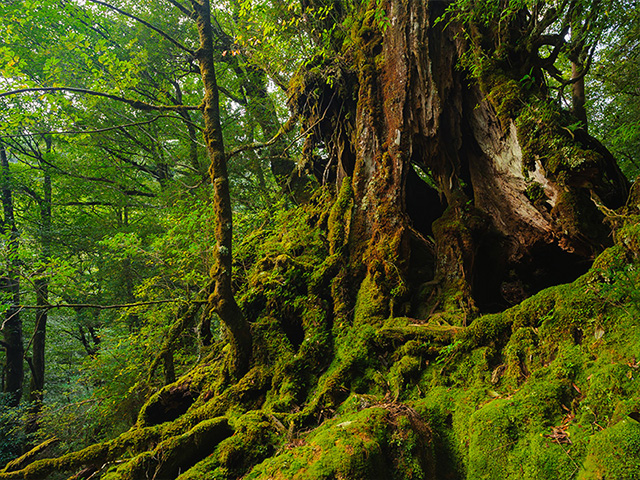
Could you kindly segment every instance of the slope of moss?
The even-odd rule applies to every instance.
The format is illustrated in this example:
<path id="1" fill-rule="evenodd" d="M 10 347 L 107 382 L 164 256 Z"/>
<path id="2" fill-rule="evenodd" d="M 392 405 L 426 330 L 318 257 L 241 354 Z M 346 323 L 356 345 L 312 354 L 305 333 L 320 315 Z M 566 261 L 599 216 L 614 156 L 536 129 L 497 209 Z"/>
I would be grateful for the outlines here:
<path id="1" fill-rule="evenodd" d="M 592 479 L 637 478 L 640 461 L 640 307 L 640 230 L 637 217 L 627 215 L 626 224 L 616 233 L 617 244 L 599 256 L 590 271 L 573 283 L 549 288 L 503 312 L 479 317 L 466 328 L 447 324 L 440 315 L 427 319 L 392 317 L 335 326 L 335 312 L 343 308 L 329 293 L 331 281 L 318 280 L 331 265 L 329 251 L 336 252 L 336 233 L 327 235 L 332 222 L 345 215 L 344 202 L 337 204 L 329 223 L 325 202 L 303 207 L 279 220 L 289 229 L 297 229 L 299 242 L 280 227 L 264 233 L 253 265 L 245 271 L 242 308 L 259 312 L 252 327 L 257 347 L 252 370 L 234 384 L 225 373 L 227 349 L 220 343 L 192 372 L 150 398 L 142 410 L 137 425 L 118 438 L 57 458 L 37 460 L 18 471 L 2 471 L 0 478 L 54 478 L 55 472 L 82 472 L 74 478 L 175 478 L 186 479 L 287 478 L 546 479 L 569 478 Z M 182 414 L 174 402 L 187 398 Z M 162 416 L 171 404 L 173 415 Z"/>

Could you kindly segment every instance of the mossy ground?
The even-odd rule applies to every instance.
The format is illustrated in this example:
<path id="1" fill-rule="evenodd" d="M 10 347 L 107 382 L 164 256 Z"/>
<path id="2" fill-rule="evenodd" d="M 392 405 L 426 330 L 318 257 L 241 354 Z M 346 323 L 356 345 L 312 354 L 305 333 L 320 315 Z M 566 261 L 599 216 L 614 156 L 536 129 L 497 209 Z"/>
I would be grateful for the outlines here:
<path id="1" fill-rule="evenodd" d="M 278 256 L 266 256 L 247 271 L 243 308 L 261 311 L 253 325 L 257 346 L 254 368 L 237 384 L 223 374 L 225 350 L 213 346 L 211 354 L 189 374 L 150 399 L 141 412 L 137 425 L 119 438 L 59 458 L 37 461 L 18 471 L 0 473 L 0 478 L 46 478 L 54 472 L 90 467 L 109 480 L 152 477 L 190 479 L 280 478 L 553 479 L 640 479 L 640 288 L 640 240 L 637 217 L 628 217 L 627 225 L 617 232 L 617 244 L 600 255 L 589 272 L 572 283 L 549 288 L 501 313 L 481 316 L 466 328 L 404 317 L 377 318 L 375 322 L 360 321 L 332 332 L 332 298 L 318 296 L 317 278 L 329 254 L 328 218 L 309 206 L 281 220 L 300 230 L 302 244 L 276 228 L 264 236 L 261 248 L 278 250 Z M 171 394 L 189 389 L 195 397 L 182 415 L 156 423 L 148 412 L 159 409 Z"/>

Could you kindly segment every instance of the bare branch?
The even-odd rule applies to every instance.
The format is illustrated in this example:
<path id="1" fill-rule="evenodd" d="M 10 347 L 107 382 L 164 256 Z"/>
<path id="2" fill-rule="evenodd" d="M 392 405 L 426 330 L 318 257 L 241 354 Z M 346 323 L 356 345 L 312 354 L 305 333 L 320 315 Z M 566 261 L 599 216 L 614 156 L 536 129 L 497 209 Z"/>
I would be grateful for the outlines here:
<path id="1" fill-rule="evenodd" d="M 154 105 L 137 100 L 130 99 L 118 96 L 81 88 L 69 87 L 36 87 L 34 88 L 26 88 L 4 92 L 0 92 L 0 98 L 25 93 L 29 93 L 42 92 L 46 93 L 51 92 L 67 92 L 84 94 L 106 98 L 128 104 L 134 108 L 144 111 L 169 111 L 192 110 L 200 110 L 200 106 L 188 106 L 184 105 L 178 106 Z"/>
<path id="2" fill-rule="evenodd" d="M 231 151 L 227 156 L 227 160 L 228 160 L 237 154 L 247 150 L 252 150 L 264 148 L 272 145 L 276 143 L 283 135 L 287 133 L 293 128 L 294 122 L 294 118 L 292 117 L 280 129 L 276 135 L 266 142 L 261 143 L 257 143 L 247 144 L 239 147 Z M 316 125 L 314 124 L 312 127 Z"/>

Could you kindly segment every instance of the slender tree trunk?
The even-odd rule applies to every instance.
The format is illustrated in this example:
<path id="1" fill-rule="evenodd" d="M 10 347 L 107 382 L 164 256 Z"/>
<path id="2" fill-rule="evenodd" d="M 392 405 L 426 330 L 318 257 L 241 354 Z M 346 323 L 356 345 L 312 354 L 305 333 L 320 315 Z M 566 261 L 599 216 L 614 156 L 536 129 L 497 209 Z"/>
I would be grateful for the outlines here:
<path id="1" fill-rule="evenodd" d="M 209 178 L 206 165 L 202 165 L 199 158 L 198 147 L 198 136 L 188 109 L 182 109 L 177 112 L 183 120 L 189 137 L 189 162 L 194 171 L 199 173 L 203 181 L 208 182 Z M 175 99 L 177 105 L 183 105 L 183 97 L 182 90 L 179 83 L 177 81 L 172 83 L 174 87 L 176 96 Z"/>
<path id="2" fill-rule="evenodd" d="M 274 137 L 279 131 L 281 127 L 279 123 L 275 106 L 267 91 L 266 76 L 262 70 L 250 66 L 245 74 L 239 67 L 235 70 L 245 78 L 244 86 L 248 103 L 248 109 L 251 115 L 259 124 L 264 136 L 267 140 Z M 278 185 L 285 193 L 296 199 L 302 199 L 305 194 L 304 190 L 308 185 L 307 179 L 299 172 L 295 162 L 284 151 L 283 142 L 277 142 L 266 148 L 266 157 L 269 161 L 270 167 Z"/>
<path id="3" fill-rule="evenodd" d="M 130 256 L 128 254 L 121 260 L 121 277 L 123 290 L 123 296 L 127 303 L 132 303 L 135 301 L 134 288 L 135 273 L 132 265 Z M 141 324 L 140 319 L 137 313 L 128 313 L 126 321 L 128 327 L 131 332 L 138 330 Z M 129 226 L 129 205 L 123 205 L 122 209 L 120 225 L 126 228 Z"/>
<path id="4" fill-rule="evenodd" d="M 44 308 L 36 310 L 36 319 L 32 345 L 31 375 L 29 397 L 30 407 L 26 430 L 26 434 L 35 433 L 39 427 L 39 419 L 42 408 L 44 396 L 45 374 L 46 364 L 45 360 L 46 338 L 48 311 Z M 47 166 L 43 165 L 44 172 L 43 195 L 40 204 L 40 216 L 41 228 L 40 237 L 41 249 L 40 260 L 46 265 L 51 256 L 52 232 L 51 228 L 52 224 L 52 190 L 50 170 Z M 35 283 L 36 305 L 45 307 L 49 302 L 49 280 L 44 265 Z M 47 151 L 51 151 L 51 141 L 47 138 Z"/>
<path id="5" fill-rule="evenodd" d="M 214 251 L 214 265 L 211 271 L 210 302 L 230 332 L 230 341 L 232 349 L 231 372 L 238 377 L 247 371 L 252 354 L 252 339 L 249 325 L 235 300 L 232 288 L 232 212 L 226 159 L 220 121 L 218 88 L 213 53 L 213 36 L 211 24 L 211 14 L 209 0 L 191 1 L 195 11 L 200 43 L 197 55 L 204 87 L 203 114 L 205 128 L 204 138 L 210 160 L 209 171 L 213 188 L 213 206 L 216 220 L 215 231 L 216 247 Z"/>
<path id="6" fill-rule="evenodd" d="M 175 373 L 173 352 L 170 348 L 163 356 L 163 367 L 164 381 L 164 385 L 168 385 L 175 382 L 176 378 Z"/>
<path id="7" fill-rule="evenodd" d="M 97 353 L 99 349 L 100 338 L 99 337 L 92 326 L 88 326 L 85 333 L 85 327 L 81 324 L 80 316 L 78 310 L 76 310 L 76 314 L 78 323 L 78 329 L 79 339 L 83 346 L 87 355 L 93 358 Z"/>
<path id="8" fill-rule="evenodd" d="M 7 246 L 7 255 L 6 276 L 1 278 L 0 291 L 5 294 L 10 305 L 6 313 L 2 326 L 2 330 L 4 339 L 3 346 L 6 352 L 5 367 L 5 381 L 3 387 L 3 392 L 10 394 L 9 405 L 18 406 L 22 395 L 24 374 L 24 352 L 22 326 L 19 307 L 20 301 L 20 284 L 18 274 L 18 260 L 17 256 L 18 236 L 14 214 L 10 169 L 6 151 L 4 145 L 0 144 L 0 159 L 2 187 L 2 199 L 4 215 L 3 225 L 5 233 L 9 235 L 9 240 Z"/>

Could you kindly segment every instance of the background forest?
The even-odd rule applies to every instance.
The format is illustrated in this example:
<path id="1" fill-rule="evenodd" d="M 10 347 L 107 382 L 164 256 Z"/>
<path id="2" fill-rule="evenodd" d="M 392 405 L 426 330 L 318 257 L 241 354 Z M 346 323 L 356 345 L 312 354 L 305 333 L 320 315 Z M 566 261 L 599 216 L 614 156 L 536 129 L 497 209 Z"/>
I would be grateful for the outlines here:
<path id="1" fill-rule="evenodd" d="M 489 478 L 640 478 L 639 314 L 640 188 L 634 181 L 640 174 L 640 5 L 634 0 L 389 1 L 383 0 L 112 0 L 0 0 L 0 183 L 3 210 L 0 237 L 0 318 L 1 322 L 0 467 L 0 478 L 393 478 Z M 497 163 L 518 150 L 518 201 L 548 225 L 527 231 L 518 221 L 490 224 L 499 203 L 485 192 L 516 186 L 474 163 L 490 150 Z M 438 86 L 422 90 L 416 79 Z"/>

